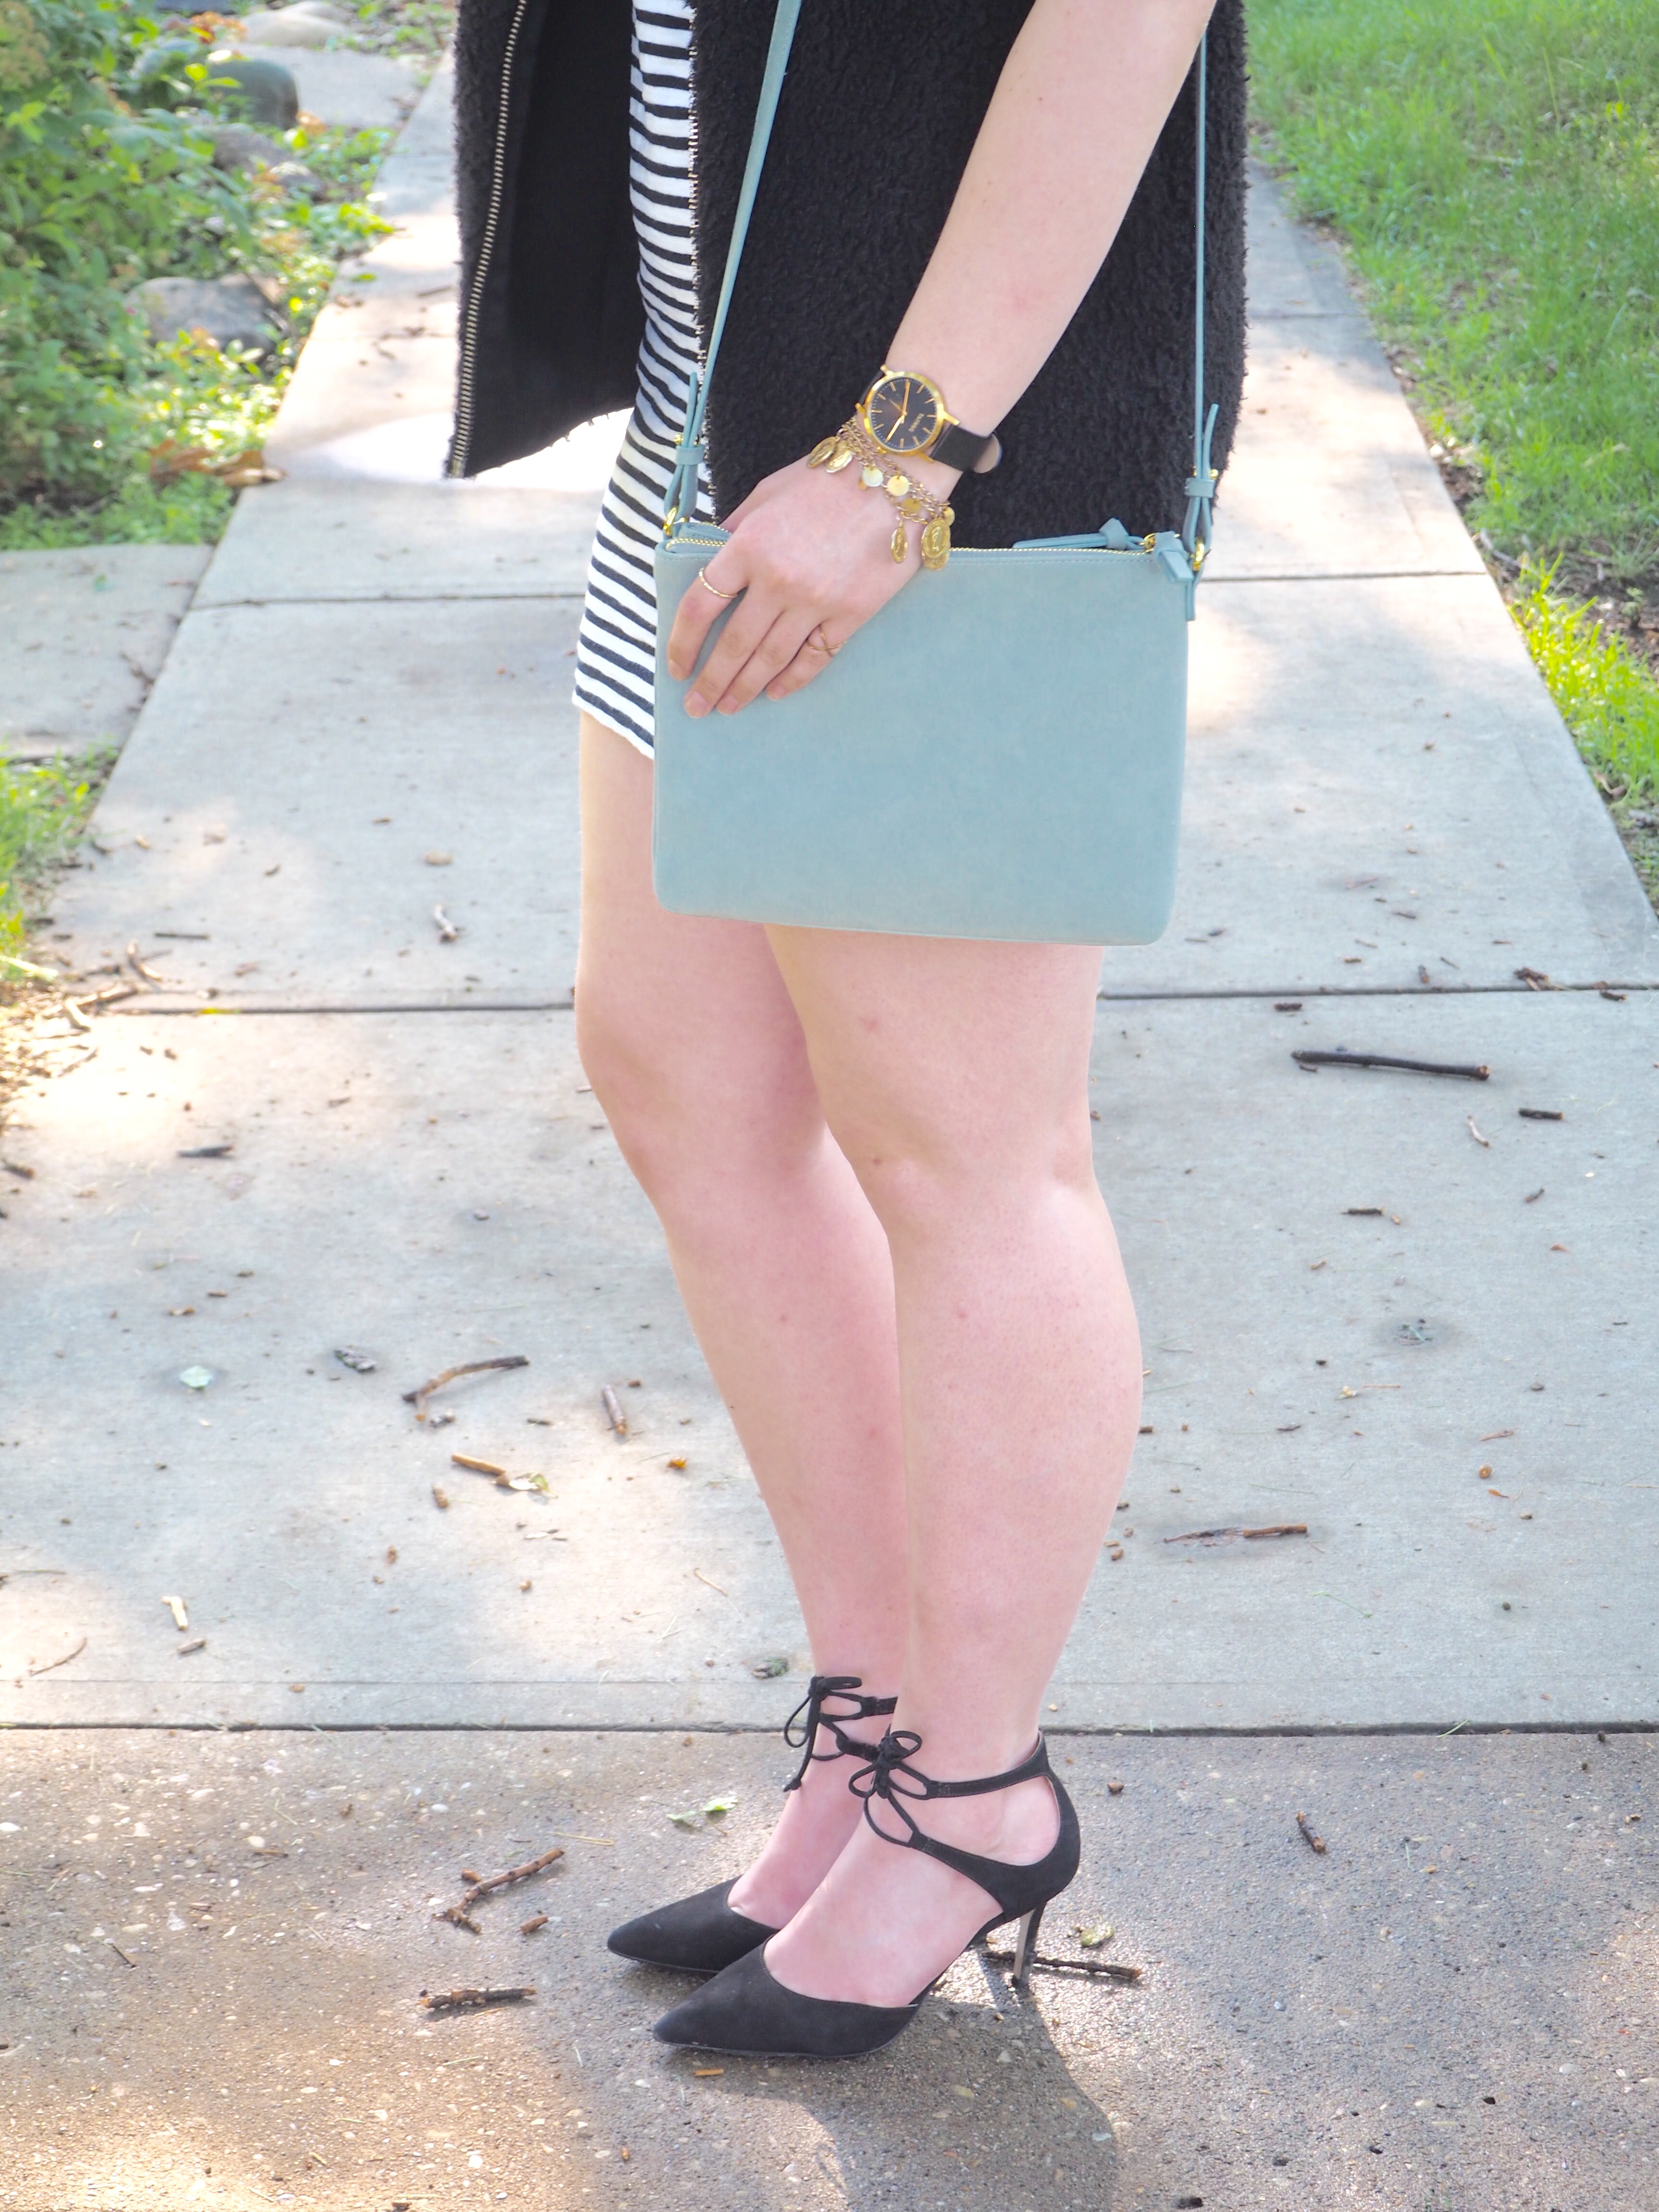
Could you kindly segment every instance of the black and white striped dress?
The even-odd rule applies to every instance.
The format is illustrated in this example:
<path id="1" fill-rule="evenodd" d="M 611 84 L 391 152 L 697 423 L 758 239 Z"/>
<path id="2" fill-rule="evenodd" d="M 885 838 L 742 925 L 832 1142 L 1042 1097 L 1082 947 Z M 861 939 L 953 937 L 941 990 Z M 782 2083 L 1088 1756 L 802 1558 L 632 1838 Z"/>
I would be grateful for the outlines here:
<path id="1" fill-rule="evenodd" d="M 690 80 L 693 0 L 635 0 L 630 101 L 630 190 L 647 324 L 639 354 L 637 400 L 601 509 L 588 574 L 576 656 L 575 702 L 647 754 L 652 751 L 656 616 L 653 563 L 689 379 L 700 357 L 696 307 L 693 211 L 695 132 Z M 699 513 L 712 514 L 706 484 L 700 491 Z"/>

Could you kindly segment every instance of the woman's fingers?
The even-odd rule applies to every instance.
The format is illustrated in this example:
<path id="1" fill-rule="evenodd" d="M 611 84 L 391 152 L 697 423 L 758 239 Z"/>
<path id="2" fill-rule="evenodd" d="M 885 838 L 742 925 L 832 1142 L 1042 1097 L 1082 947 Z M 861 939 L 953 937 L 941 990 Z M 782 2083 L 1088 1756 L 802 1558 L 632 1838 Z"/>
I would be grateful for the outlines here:
<path id="1" fill-rule="evenodd" d="M 798 611 L 787 611 L 781 614 L 716 701 L 717 711 L 731 714 L 749 703 L 798 657 L 810 633 L 811 617 Z"/>
<path id="2" fill-rule="evenodd" d="M 685 712 L 694 718 L 705 714 L 721 702 L 747 662 L 768 636 L 781 611 L 775 599 L 763 601 L 759 586 L 751 586 L 734 608 L 684 699 Z M 807 624 L 803 621 L 795 635 L 802 635 Z"/>
<path id="3" fill-rule="evenodd" d="M 891 558 L 892 527 L 889 503 L 811 471 L 801 460 L 763 481 L 726 522 L 732 536 L 708 553 L 702 577 L 693 576 L 682 593 L 665 653 L 671 674 L 688 684 L 684 708 L 694 718 L 715 709 L 735 713 L 766 689 L 781 697 L 813 679 L 837 648 L 919 570 L 916 553 L 900 564 Z M 807 641 L 822 623 L 820 643 L 810 647 Z M 710 632 L 724 613 L 718 635 L 710 647 Z M 700 653 L 707 653 L 706 665 L 694 675 Z"/>
<path id="4" fill-rule="evenodd" d="M 720 547 L 704 565 L 704 571 L 684 591 L 669 640 L 667 656 L 669 672 L 678 680 L 684 680 L 695 667 L 708 631 L 723 610 L 741 594 L 745 582 L 739 564 L 730 558 L 731 548 Z M 705 571 L 721 563 L 727 573 L 708 575 Z"/>
<path id="5" fill-rule="evenodd" d="M 794 656 L 766 687 L 767 696 L 778 702 L 803 688 L 823 672 L 841 646 L 830 643 L 823 623 L 816 624 L 799 647 Z"/>

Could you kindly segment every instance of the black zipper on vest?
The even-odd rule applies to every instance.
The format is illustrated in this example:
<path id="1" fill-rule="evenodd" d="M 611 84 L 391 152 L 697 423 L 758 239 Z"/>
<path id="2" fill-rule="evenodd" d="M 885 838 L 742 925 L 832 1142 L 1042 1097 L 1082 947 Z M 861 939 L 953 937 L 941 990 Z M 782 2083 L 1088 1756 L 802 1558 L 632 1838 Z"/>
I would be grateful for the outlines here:
<path id="1" fill-rule="evenodd" d="M 484 289 L 488 281 L 503 198 L 512 72 L 517 41 L 530 0 L 517 0 L 502 60 L 491 185 L 478 258 L 464 314 L 457 393 L 455 435 L 447 475 L 459 478 L 465 473 L 472 428 L 477 330 Z"/>

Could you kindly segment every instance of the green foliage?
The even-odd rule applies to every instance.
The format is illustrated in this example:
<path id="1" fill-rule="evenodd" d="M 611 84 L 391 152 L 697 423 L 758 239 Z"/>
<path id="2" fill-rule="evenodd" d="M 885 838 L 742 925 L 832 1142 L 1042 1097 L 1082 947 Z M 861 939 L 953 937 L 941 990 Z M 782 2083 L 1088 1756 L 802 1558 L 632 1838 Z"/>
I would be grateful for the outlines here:
<path id="1" fill-rule="evenodd" d="M 115 759 L 113 749 L 100 749 L 77 758 L 64 756 L 40 766 L 14 767 L 0 763 L 0 980 L 15 979 L 26 965 L 20 961 L 26 908 L 44 890 L 54 863 L 68 857 Z"/>
<path id="2" fill-rule="evenodd" d="M 224 492 L 168 490 L 186 453 L 198 471 L 228 464 L 258 444 L 339 258 L 386 228 L 360 201 L 386 141 L 384 132 L 286 133 L 286 150 L 319 181 L 295 191 L 268 175 L 237 176 L 214 167 L 212 131 L 225 110 L 204 42 L 174 31 L 165 40 L 131 0 L 0 0 L 0 544 L 63 543 L 65 528 L 102 537 L 157 522 L 170 537 L 187 514 L 208 524 L 228 504 Z M 234 270 L 277 279 L 284 303 L 286 333 L 267 363 L 193 339 L 156 349 L 125 295 L 149 276 L 210 276 Z"/>
<path id="3" fill-rule="evenodd" d="M 55 507 L 43 501 L 19 506 L 0 514 L 0 551 L 61 549 L 89 544 L 203 544 L 215 543 L 227 524 L 235 494 L 216 475 L 194 471 L 157 483 L 145 469 L 129 475 L 109 498 L 94 506 Z"/>
<path id="4" fill-rule="evenodd" d="M 1428 422 L 1474 471 L 1479 485 L 1470 515 L 1498 544 L 1568 558 L 1565 574 L 1586 574 L 1597 559 L 1617 579 L 1643 577 L 1659 564 L 1659 3 L 1642 0 L 1252 0 L 1253 79 L 1257 112 L 1303 214 L 1334 223 L 1347 238 L 1383 335 L 1405 349 Z"/>
<path id="5" fill-rule="evenodd" d="M 1604 793 L 1611 799 L 1645 799 L 1659 796 L 1659 679 L 1618 637 L 1609 635 L 1592 610 L 1562 599 L 1554 593 L 1555 568 L 1526 564 L 1510 605 L 1534 660 Z"/>
<path id="6" fill-rule="evenodd" d="M 362 49 L 393 54 L 435 55 L 441 52 L 453 32 L 455 13 L 453 0 L 357 0 L 349 43 Z"/>

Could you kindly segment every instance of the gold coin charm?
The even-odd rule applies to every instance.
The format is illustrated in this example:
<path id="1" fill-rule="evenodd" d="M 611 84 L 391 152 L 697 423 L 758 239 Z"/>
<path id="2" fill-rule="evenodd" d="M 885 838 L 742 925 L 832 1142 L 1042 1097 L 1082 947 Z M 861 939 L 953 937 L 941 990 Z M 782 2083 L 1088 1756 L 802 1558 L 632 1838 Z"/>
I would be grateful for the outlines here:
<path id="1" fill-rule="evenodd" d="M 833 450 L 825 465 L 828 473 L 836 473 L 845 469 L 854 458 L 854 449 L 843 440 L 838 438 L 834 442 Z"/>
<path id="2" fill-rule="evenodd" d="M 823 440 L 814 447 L 807 458 L 807 465 L 816 469 L 829 461 L 836 450 L 839 441 L 836 436 L 832 435 Z"/>
<path id="3" fill-rule="evenodd" d="M 902 501 L 911 489 L 910 480 L 901 472 L 895 472 L 885 479 L 884 488 L 889 495 L 896 501 Z"/>
<path id="4" fill-rule="evenodd" d="M 924 503 L 921 498 L 913 494 L 903 501 L 899 510 L 905 520 L 911 521 L 921 520 L 927 511 Z"/>
<path id="5" fill-rule="evenodd" d="M 949 510 L 925 525 L 921 536 L 921 558 L 924 566 L 933 571 L 945 566 L 951 550 Z"/>
<path id="6" fill-rule="evenodd" d="M 873 489 L 881 488 L 884 481 L 884 472 L 877 464 L 866 462 L 860 471 L 861 482 L 866 487 Z"/>
<path id="7" fill-rule="evenodd" d="M 908 553 L 908 538 L 904 523 L 901 520 L 894 530 L 891 540 L 891 554 L 895 563 L 902 563 L 906 560 Z"/>

